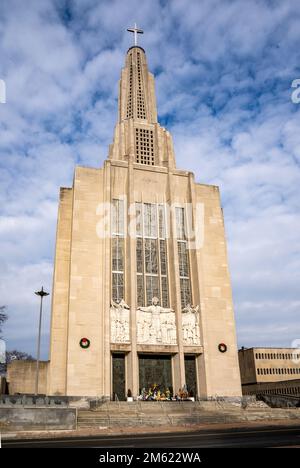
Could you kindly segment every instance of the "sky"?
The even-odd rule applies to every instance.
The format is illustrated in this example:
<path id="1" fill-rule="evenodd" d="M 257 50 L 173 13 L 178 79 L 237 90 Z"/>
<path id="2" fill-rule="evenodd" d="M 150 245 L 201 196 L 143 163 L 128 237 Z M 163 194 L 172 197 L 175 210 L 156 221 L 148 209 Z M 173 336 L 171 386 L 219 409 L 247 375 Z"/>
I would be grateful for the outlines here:
<path id="1" fill-rule="evenodd" d="M 75 164 L 100 168 L 107 156 L 117 116 L 118 81 L 128 47 L 132 46 L 132 36 L 125 30 L 135 22 L 146 32 L 138 39 L 146 51 L 149 68 L 155 74 L 159 120 L 173 135 L 178 168 L 193 170 L 197 182 L 219 185 L 222 197 L 239 346 L 291 346 L 294 340 L 300 339 L 300 221 L 299 217 L 300 201 L 300 104 L 292 102 L 292 81 L 300 78 L 300 2 L 295 0 L 114 0 L 0 0 L 0 78 L 6 82 L 6 104 L 0 104 L 0 305 L 6 305 L 9 318 L 3 331 L 9 349 L 15 348 L 35 355 L 38 321 L 39 299 L 33 292 L 43 286 L 51 293 L 59 186 L 71 186 Z M 42 344 L 42 358 L 48 358 L 50 298 L 45 298 Z"/>

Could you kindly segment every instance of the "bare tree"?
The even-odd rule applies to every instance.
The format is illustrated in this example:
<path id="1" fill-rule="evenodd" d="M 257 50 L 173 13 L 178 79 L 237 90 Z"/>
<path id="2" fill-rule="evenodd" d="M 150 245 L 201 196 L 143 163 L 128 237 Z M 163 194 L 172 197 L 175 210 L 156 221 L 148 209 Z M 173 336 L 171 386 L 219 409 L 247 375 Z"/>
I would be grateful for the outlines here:
<path id="1" fill-rule="evenodd" d="M 3 323 L 7 320 L 8 317 L 6 313 L 6 306 L 0 306 L 0 337 L 1 339 L 2 327 Z"/>
<path id="2" fill-rule="evenodd" d="M 14 360 L 35 360 L 31 355 L 25 352 L 19 351 L 15 349 L 14 349 L 10 351 L 6 351 L 6 364 L 7 364 Z M 4 323 L 8 318 L 8 316 L 6 312 L 6 306 L 0 306 L 0 337 L 1 339 L 2 327 Z M 1 372 L 1 366 L 0 368 L 0 374 Z M 2 366 L 3 368 L 3 363 Z"/>
<path id="3" fill-rule="evenodd" d="M 15 349 L 14 350 L 8 351 L 6 353 L 6 358 L 7 364 L 14 360 L 35 360 L 31 355 L 25 352 L 19 351 Z"/>

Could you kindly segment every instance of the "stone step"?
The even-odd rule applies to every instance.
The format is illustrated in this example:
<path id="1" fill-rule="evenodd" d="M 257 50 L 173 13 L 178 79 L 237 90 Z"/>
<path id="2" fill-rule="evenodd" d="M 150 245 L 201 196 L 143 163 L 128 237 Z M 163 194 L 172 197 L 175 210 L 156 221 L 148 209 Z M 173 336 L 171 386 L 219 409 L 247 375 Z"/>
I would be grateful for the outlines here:
<path id="1" fill-rule="evenodd" d="M 170 415 L 174 414 L 183 415 L 192 415 L 196 414 L 199 415 L 203 415 L 220 413 L 226 413 L 229 411 L 222 411 L 224 410 L 218 411 L 200 410 L 194 411 L 186 411 L 179 409 L 175 408 L 169 411 L 154 411 L 156 412 L 148 411 L 144 411 L 144 409 L 137 411 L 131 412 L 125 411 L 119 410 L 121 411 L 105 411 L 83 410 L 79 410 L 78 413 L 79 416 L 87 416 L 94 417 L 106 415 L 124 415 L 129 416 L 144 415 L 148 417 L 150 415 L 155 415 L 153 416 L 164 414 L 164 415 L 168 414 Z M 243 409 L 238 411 L 230 411 L 229 413 L 235 414 L 239 414 L 241 411 L 245 412 Z"/>
<path id="2" fill-rule="evenodd" d="M 188 407 L 185 409 L 181 406 L 171 405 L 158 405 L 155 403 L 136 404 L 134 411 L 132 407 L 128 410 L 128 405 L 124 404 L 122 408 L 117 408 L 116 405 L 107 405 L 106 410 L 78 410 L 78 427 L 99 427 L 136 426 L 187 425 L 213 423 L 230 423 L 246 421 L 285 419 L 300 419 L 300 409 L 260 408 L 252 407 L 245 410 L 234 407 L 229 409 L 218 408 L 213 410 L 208 408 L 204 409 L 200 406 Z M 152 407 L 146 405 L 151 405 Z"/>
<path id="3" fill-rule="evenodd" d="M 213 413 L 209 414 L 207 413 L 203 415 L 198 416 L 194 415 L 184 415 L 170 416 L 161 415 L 160 417 L 154 416 L 151 418 L 139 415 L 135 417 L 124 417 L 124 415 L 113 416 L 111 415 L 107 417 L 85 417 L 81 415 L 78 419 L 78 427 L 94 427 L 107 426 L 111 427 L 120 426 L 142 426 L 173 425 L 184 425 L 201 424 L 216 422 L 225 422 L 228 418 L 224 415 L 217 415 Z"/>
<path id="4" fill-rule="evenodd" d="M 153 409 L 158 408 L 166 408 L 175 406 L 185 408 L 193 408 L 202 406 L 200 402 L 149 402 L 136 401 L 132 402 L 106 402 L 99 405 L 98 409 L 104 408 L 108 408 L 111 410 L 115 408 L 119 409 L 120 408 L 149 408 Z"/>
<path id="5" fill-rule="evenodd" d="M 149 413 L 170 412 L 174 411 L 181 412 L 189 412 L 191 413 L 195 411 L 206 411 L 200 407 L 194 407 L 170 406 L 171 407 L 165 406 L 144 406 L 144 405 L 140 407 L 139 406 L 129 407 L 110 407 L 102 406 L 91 411 L 98 412 L 124 412 L 131 413 L 140 412 Z"/>
<path id="6" fill-rule="evenodd" d="M 178 417 L 159 417 L 148 419 L 150 418 L 140 417 L 133 418 L 115 417 L 116 418 L 111 417 L 93 418 L 95 419 L 87 418 L 82 418 L 78 419 L 78 422 L 84 422 L 88 423 L 91 422 L 91 423 L 100 421 L 104 420 L 111 421 L 137 421 L 141 420 L 150 421 L 150 422 L 163 419 L 169 421 L 182 420 L 180 421 L 191 420 L 196 420 L 196 419 L 200 421 L 209 419 L 220 418 L 220 417 L 224 419 L 227 416 L 223 415 L 212 415 L 214 416 L 199 417 L 195 416 Z"/>

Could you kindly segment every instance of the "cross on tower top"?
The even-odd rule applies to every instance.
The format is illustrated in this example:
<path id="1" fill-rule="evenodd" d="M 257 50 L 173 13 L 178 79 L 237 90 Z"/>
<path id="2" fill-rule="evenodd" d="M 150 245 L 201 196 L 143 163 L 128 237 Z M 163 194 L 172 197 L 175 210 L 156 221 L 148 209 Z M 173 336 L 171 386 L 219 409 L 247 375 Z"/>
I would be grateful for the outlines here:
<path id="1" fill-rule="evenodd" d="M 137 46 L 137 34 L 142 34 L 145 32 L 141 29 L 138 29 L 136 23 L 134 24 L 134 28 L 128 28 L 127 31 L 130 32 L 134 33 L 134 45 Z"/>

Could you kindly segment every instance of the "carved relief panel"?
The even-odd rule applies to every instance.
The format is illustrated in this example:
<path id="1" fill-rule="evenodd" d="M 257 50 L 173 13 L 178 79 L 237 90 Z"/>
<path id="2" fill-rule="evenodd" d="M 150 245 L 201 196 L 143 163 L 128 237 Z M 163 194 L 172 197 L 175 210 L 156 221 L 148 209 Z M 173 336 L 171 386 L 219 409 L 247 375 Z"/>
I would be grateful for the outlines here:
<path id="1" fill-rule="evenodd" d="M 177 344 L 175 311 L 174 313 L 173 309 L 161 307 L 157 298 L 152 298 L 152 305 L 147 307 L 139 307 L 137 311 L 137 340 L 138 344 L 161 344 L 172 345 Z"/>
<path id="2" fill-rule="evenodd" d="M 182 311 L 182 328 L 183 344 L 190 346 L 201 345 L 200 337 L 199 314 L 199 306 L 191 306 L 189 303 Z"/>
<path id="3" fill-rule="evenodd" d="M 110 309 L 110 323 L 111 343 L 130 343 L 130 329 L 129 325 L 130 321 L 130 312 L 129 307 L 122 299 L 120 302 L 116 302 L 112 301 Z"/>

